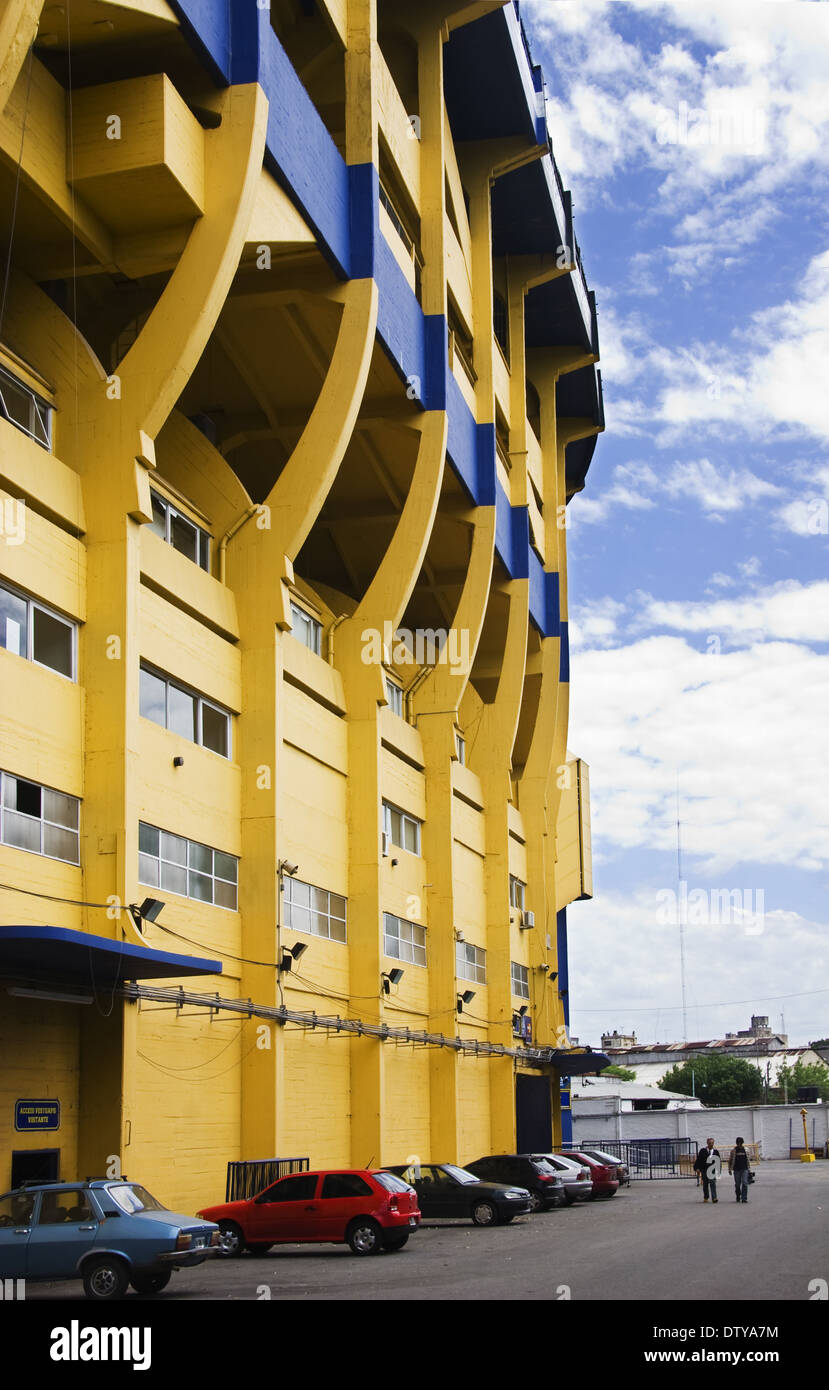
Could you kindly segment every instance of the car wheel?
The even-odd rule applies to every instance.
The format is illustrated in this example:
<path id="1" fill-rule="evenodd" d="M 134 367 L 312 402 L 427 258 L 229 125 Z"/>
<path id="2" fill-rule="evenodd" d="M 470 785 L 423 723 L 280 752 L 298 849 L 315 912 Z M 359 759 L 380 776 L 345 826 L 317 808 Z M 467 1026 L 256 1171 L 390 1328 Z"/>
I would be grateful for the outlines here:
<path id="1" fill-rule="evenodd" d="M 360 1255 L 372 1255 L 380 1253 L 383 1248 L 383 1234 L 379 1224 L 369 1217 L 362 1217 L 354 1220 L 349 1227 L 346 1234 L 346 1240 L 353 1253 Z"/>
<path id="2" fill-rule="evenodd" d="M 83 1269 L 83 1281 L 85 1296 L 98 1301 L 112 1301 L 122 1298 L 130 1282 L 130 1277 L 124 1263 L 119 1258 L 102 1256 L 88 1262 Z"/>
<path id="3" fill-rule="evenodd" d="M 402 1249 L 408 1241 L 409 1237 L 409 1232 L 404 1232 L 403 1234 L 390 1236 L 386 1236 L 384 1240 L 384 1247 L 387 1252 L 396 1252 Z"/>
<path id="4" fill-rule="evenodd" d="M 229 1221 L 222 1221 L 219 1223 L 220 1233 L 219 1252 L 222 1256 L 230 1258 L 241 1256 L 245 1246 L 244 1236 L 242 1230 L 236 1223 Z"/>
<path id="5" fill-rule="evenodd" d="M 471 1211 L 471 1218 L 474 1225 L 487 1227 L 498 1223 L 498 1214 L 497 1209 L 493 1203 L 484 1199 L 475 1203 Z"/>
<path id="6" fill-rule="evenodd" d="M 161 1292 L 168 1284 L 172 1276 L 172 1271 L 164 1271 L 156 1273 L 134 1273 L 129 1280 L 133 1288 L 140 1294 L 153 1294 Z"/>
<path id="7" fill-rule="evenodd" d="M 272 1243 L 257 1243 L 253 1244 L 248 1244 L 247 1248 L 251 1255 L 260 1257 L 266 1255 L 272 1248 Z"/>
<path id="8" fill-rule="evenodd" d="M 541 1197 L 538 1192 L 532 1191 L 530 1195 L 532 1213 L 536 1213 L 544 1209 L 544 1204 Z"/>

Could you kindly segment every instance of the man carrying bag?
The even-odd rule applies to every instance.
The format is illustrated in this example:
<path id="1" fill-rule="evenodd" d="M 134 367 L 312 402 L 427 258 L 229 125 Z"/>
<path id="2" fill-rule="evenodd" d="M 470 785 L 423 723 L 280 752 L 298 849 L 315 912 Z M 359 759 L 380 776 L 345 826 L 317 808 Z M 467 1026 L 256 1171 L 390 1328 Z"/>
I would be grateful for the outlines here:
<path id="1" fill-rule="evenodd" d="M 736 1201 L 746 1203 L 749 1183 L 753 1182 L 754 1176 L 750 1166 L 749 1156 L 745 1148 L 743 1138 L 737 1137 L 735 1146 L 730 1153 L 728 1164 L 728 1172 L 734 1176 Z"/>

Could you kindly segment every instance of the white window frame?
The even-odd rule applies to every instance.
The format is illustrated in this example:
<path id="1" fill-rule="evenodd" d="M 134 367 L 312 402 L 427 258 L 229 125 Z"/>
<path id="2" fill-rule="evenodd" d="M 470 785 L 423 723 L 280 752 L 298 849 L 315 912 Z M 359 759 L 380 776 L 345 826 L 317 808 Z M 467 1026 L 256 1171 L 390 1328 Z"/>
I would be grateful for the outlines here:
<path id="1" fill-rule="evenodd" d="M 383 912 L 384 955 L 390 959 L 405 961 L 420 968 L 427 968 L 426 928 L 421 924 L 415 923 L 388 912 Z M 401 927 L 410 928 L 410 935 L 405 939 L 400 931 Z M 422 958 L 416 958 L 416 952 L 422 954 Z M 390 945 L 398 948 L 390 950 Z M 397 932 L 392 929 L 396 926 Z"/>
<path id="2" fill-rule="evenodd" d="M 75 866 L 80 866 L 80 813 L 81 803 L 79 799 L 59 790 L 34 781 L 34 779 L 3 771 L 0 775 L 0 842 L 7 847 Z M 27 813 L 14 810 L 5 806 L 6 779 L 28 783 L 41 791 L 41 812 L 39 817 L 32 816 Z M 7 813 L 21 816 L 25 819 L 40 824 L 40 849 L 36 850 L 7 841 L 5 819 Z M 77 828 L 69 827 L 55 821 L 49 820 L 43 813 L 43 804 L 42 800 L 44 792 L 54 792 L 74 803 L 77 809 Z M 78 847 L 76 859 L 66 859 L 60 856 L 45 853 L 43 849 L 44 829 L 47 825 L 64 832 L 76 835 Z"/>
<path id="3" fill-rule="evenodd" d="M 72 620 L 3 580 L 0 584 L 0 589 L 25 603 L 27 608 L 26 617 L 25 651 L 16 653 L 4 645 L 3 649 L 30 661 L 41 669 L 47 670 L 73 683 L 77 682 L 77 644 L 78 624 Z M 67 675 L 56 668 L 36 659 L 33 654 L 34 646 L 34 624 L 33 613 L 36 610 L 69 628 L 71 640 L 71 675 Z"/>
<path id="4" fill-rule="evenodd" d="M 348 902 L 346 896 L 319 887 L 285 874 L 282 880 L 283 884 L 284 924 L 285 928 L 328 940 L 340 945 L 347 945 L 347 916 Z M 323 908 L 319 904 L 311 905 L 306 909 L 305 904 L 294 902 L 294 891 L 296 887 L 308 888 L 311 894 L 323 894 L 327 899 L 327 907 Z M 294 907 L 302 913 L 307 911 L 310 923 L 313 914 L 319 918 L 324 918 L 328 928 L 326 932 L 314 931 L 311 925 L 306 926 L 302 924 L 302 917 L 294 921 Z M 342 898 L 344 904 L 342 917 L 331 910 L 331 898 Z M 341 923 L 344 930 L 344 936 L 333 935 L 331 929 L 332 922 Z"/>
<path id="5" fill-rule="evenodd" d="M 509 890 L 510 906 L 523 913 L 525 909 L 525 897 L 526 883 L 511 873 L 510 877 Z"/>
<path id="6" fill-rule="evenodd" d="M 511 984 L 512 994 L 516 997 L 529 1001 L 530 997 L 529 982 L 529 968 L 511 960 Z"/>
<path id="7" fill-rule="evenodd" d="M 400 718 L 404 718 L 403 705 L 403 689 L 386 674 L 385 683 L 388 706 L 391 712 Z"/>
<path id="8" fill-rule="evenodd" d="M 52 428 L 54 407 L 4 364 L 0 362 L 0 416 L 49 452 L 52 453 Z M 3 395 L 3 385 L 4 379 L 29 398 L 30 406 L 30 427 L 28 428 L 10 416 Z M 31 425 L 34 421 L 38 421 L 42 428 L 42 437 Z"/>
<path id="9" fill-rule="evenodd" d="M 292 622 L 291 634 L 298 641 L 317 656 L 321 656 L 322 636 L 322 623 L 307 609 L 292 598 L 290 602 Z M 311 642 L 305 640 L 305 636 L 300 636 L 297 631 L 297 622 L 301 625 L 302 632 L 311 636 Z"/>
<path id="10" fill-rule="evenodd" d="M 156 725 L 169 731 L 169 692 L 170 686 L 196 701 L 197 717 L 197 737 L 191 741 L 208 752 L 232 762 L 233 714 L 217 702 L 202 695 L 192 688 L 160 671 L 149 663 L 141 661 L 139 669 L 139 682 L 141 672 L 145 672 L 164 683 L 165 689 L 165 723 Z M 225 717 L 227 722 L 227 740 L 228 750 L 226 754 L 220 753 L 203 743 L 203 709 L 204 705 Z M 157 724 L 150 716 L 142 713 L 141 717 Z"/>
<path id="11" fill-rule="evenodd" d="M 423 822 L 403 810 L 395 804 L 388 802 L 384 799 L 382 803 L 382 827 L 389 843 L 406 852 L 418 856 L 422 855 L 421 842 L 421 829 Z M 400 816 L 400 840 L 405 839 L 405 827 L 407 823 L 414 827 L 416 846 L 415 850 L 411 850 L 404 844 L 394 838 L 392 827 L 392 818 L 393 814 Z"/>
<path id="12" fill-rule="evenodd" d="M 486 986 L 486 950 L 475 946 L 471 943 L 463 942 L 456 942 L 456 977 Z M 469 952 L 474 952 L 474 957 L 470 957 Z"/>
<path id="13" fill-rule="evenodd" d="M 456 744 L 457 760 L 460 766 L 466 766 L 466 742 L 464 737 L 460 732 L 456 731 Z"/>
<path id="14" fill-rule="evenodd" d="M 231 912 L 238 912 L 239 862 L 238 857 L 200 842 L 195 842 L 147 822 L 139 822 L 139 852 L 138 881 L 144 885 L 175 896 Z M 179 870 L 185 869 L 188 892 L 182 893 L 161 883 L 161 866 L 165 863 Z M 180 841 L 186 846 L 185 863 L 166 858 L 161 854 L 161 834 L 167 834 L 173 839 Z M 210 902 L 190 892 L 190 872 L 201 877 L 211 879 L 213 887 Z M 236 880 L 227 879 L 215 872 L 215 854 L 221 854 L 234 861 L 236 868 Z M 157 855 L 140 849 L 140 835 L 142 827 L 154 831 L 159 835 L 159 847 Z M 235 888 L 235 906 L 231 907 L 215 901 L 215 886 L 217 881 Z M 191 850 L 208 850 L 213 857 L 211 872 L 191 865 Z M 149 882 L 141 876 L 141 858 L 152 860 L 158 864 L 158 883 Z"/>
<path id="15" fill-rule="evenodd" d="M 208 574 L 211 573 L 212 536 L 190 516 L 155 489 L 151 487 L 151 500 L 159 504 L 165 511 L 165 534 L 162 539 L 178 553 L 184 555 L 173 543 L 172 534 L 172 519 L 178 517 L 197 532 L 197 559 L 191 562 Z M 186 560 L 191 558 L 185 555 Z"/>

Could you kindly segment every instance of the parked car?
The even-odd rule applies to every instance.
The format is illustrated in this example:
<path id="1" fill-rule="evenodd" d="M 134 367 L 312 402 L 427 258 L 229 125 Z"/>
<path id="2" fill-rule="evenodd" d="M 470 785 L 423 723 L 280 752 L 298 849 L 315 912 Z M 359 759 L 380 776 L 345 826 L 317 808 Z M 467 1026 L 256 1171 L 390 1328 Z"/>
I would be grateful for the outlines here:
<path id="1" fill-rule="evenodd" d="M 519 1185 L 529 1191 L 533 1212 L 547 1209 L 565 1204 L 564 1185 L 559 1174 L 547 1163 L 544 1156 L 527 1154 L 487 1156 L 465 1166 L 471 1174 L 489 1182 L 512 1185 Z"/>
<path id="2" fill-rule="evenodd" d="M 630 1176 L 628 1166 L 617 1156 L 603 1150 L 591 1147 L 587 1147 L 582 1150 L 589 1157 L 594 1158 L 601 1163 L 616 1167 L 617 1175 L 621 1186 L 630 1185 Z"/>
<path id="3" fill-rule="evenodd" d="M 570 1205 L 588 1200 L 593 1197 L 593 1183 L 589 1168 L 569 1156 L 546 1154 L 544 1159 L 561 1175 L 564 1186 L 565 1201 Z"/>
<path id="4" fill-rule="evenodd" d="M 572 1158 L 582 1163 L 589 1168 L 592 1176 L 594 1197 L 612 1197 L 619 1188 L 619 1180 L 616 1174 L 616 1162 L 606 1164 L 600 1162 L 583 1151 L 570 1151 L 565 1155 L 557 1154 L 556 1157 L 563 1157 Z"/>
<path id="5" fill-rule="evenodd" d="M 246 1249 L 254 1254 L 265 1254 L 275 1243 L 347 1243 L 357 1256 L 402 1250 L 421 1218 L 416 1192 L 407 1182 L 391 1172 L 341 1169 L 287 1174 L 253 1198 L 205 1207 L 198 1215 L 217 1223 L 221 1233 L 220 1254 L 239 1257 Z"/>
<path id="6" fill-rule="evenodd" d="M 140 1185 L 123 1179 L 60 1183 L 28 1184 L 0 1197 L 0 1277 L 33 1281 L 82 1279 L 86 1296 L 100 1301 L 121 1298 L 130 1284 L 140 1294 L 158 1293 L 165 1288 L 174 1269 L 200 1264 L 218 1251 L 219 1229 L 214 1223 L 170 1211 Z"/>
<path id="7" fill-rule="evenodd" d="M 433 1218 L 468 1217 L 474 1225 L 485 1226 L 508 1223 L 517 1215 L 529 1213 L 533 1210 L 530 1192 L 525 1188 L 484 1181 L 466 1169 L 451 1164 L 415 1164 L 391 1167 L 388 1171 L 396 1174 L 415 1187 L 422 1216 Z"/>

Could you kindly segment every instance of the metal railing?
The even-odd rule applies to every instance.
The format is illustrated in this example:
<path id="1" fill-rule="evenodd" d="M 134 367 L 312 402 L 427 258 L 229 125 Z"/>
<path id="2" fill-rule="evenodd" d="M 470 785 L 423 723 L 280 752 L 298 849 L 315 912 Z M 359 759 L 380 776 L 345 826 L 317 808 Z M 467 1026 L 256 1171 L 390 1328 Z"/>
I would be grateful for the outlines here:
<path id="1" fill-rule="evenodd" d="M 696 1177 L 692 1166 L 699 1150 L 695 1140 L 665 1138 L 624 1141 L 607 1139 L 574 1141 L 562 1147 L 562 1151 L 598 1149 L 615 1156 L 627 1166 L 631 1180 Z"/>
<path id="2" fill-rule="evenodd" d="M 226 1192 L 225 1201 L 245 1200 L 254 1197 L 278 1179 L 288 1174 L 309 1171 L 309 1157 L 228 1162 L 227 1167 Z"/>

